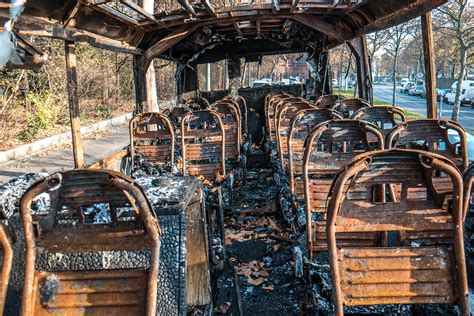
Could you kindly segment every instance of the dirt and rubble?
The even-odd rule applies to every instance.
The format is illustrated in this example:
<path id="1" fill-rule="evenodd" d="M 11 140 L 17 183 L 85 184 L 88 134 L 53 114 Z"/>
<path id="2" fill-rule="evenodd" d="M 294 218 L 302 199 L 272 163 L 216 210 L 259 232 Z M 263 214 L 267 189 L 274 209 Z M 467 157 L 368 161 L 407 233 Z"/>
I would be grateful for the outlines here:
<path id="1" fill-rule="evenodd" d="M 217 279 L 217 291 L 215 313 L 231 315 L 290 315 L 301 314 L 306 291 L 302 277 L 296 277 L 297 264 L 294 251 L 296 242 L 294 233 L 276 212 L 277 189 L 271 169 L 250 169 L 247 173 L 245 185 L 238 186 L 233 191 L 231 210 L 227 212 L 225 219 L 225 245 L 227 256 L 227 270 Z"/>

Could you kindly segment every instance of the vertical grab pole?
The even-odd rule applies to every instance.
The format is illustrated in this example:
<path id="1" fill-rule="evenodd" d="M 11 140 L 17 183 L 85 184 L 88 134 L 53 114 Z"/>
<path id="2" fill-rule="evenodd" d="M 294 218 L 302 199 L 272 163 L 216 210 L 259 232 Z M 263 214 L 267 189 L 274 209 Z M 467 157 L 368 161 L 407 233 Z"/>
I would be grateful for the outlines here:
<path id="1" fill-rule="evenodd" d="M 434 57 L 433 35 L 432 32 L 432 16 L 431 11 L 421 16 L 421 21 L 422 35 L 424 56 L 425 72 L 425 78 L 427 106 L 427 118 L 437 118 L 436 90 L 436 73 Z"/>
<path id="2" fill-rule="evenodd" d="M 71 41 L 65 41 L 66 65 L 67 81 L 67 85 L 69 105 L 70 121 L 71 127 L 74 163 L 75 169 L 84 167 L 84 158 L 81 134 L 80 114 L 78 97 L 77 66 L 75 50 L 75 43 Z"/>

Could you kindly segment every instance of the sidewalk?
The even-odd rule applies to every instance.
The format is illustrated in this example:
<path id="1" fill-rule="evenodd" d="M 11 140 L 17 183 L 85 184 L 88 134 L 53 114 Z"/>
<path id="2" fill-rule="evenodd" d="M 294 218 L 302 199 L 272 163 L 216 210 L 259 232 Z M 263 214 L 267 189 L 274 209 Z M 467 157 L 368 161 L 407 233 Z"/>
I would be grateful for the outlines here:
<path id="1" fill-rule="evenodd" d="M 70 142 L 57 148 L 50 149 L 24 159 L 11 161 L 0 165 L 0 186 L 8 181 L 25 173 L 34 172 L 51 172 L 72 169 L 74 166 L 73 159 L 72 146 Z M 102 157 L 108 153 L 120 149 L 129 144 L 129 137 L 127 124 L 108 129 L 108 134 L 92 139 L 84 140 L 83 146 L 85 159 L 86 163 L 90 163 Z"/>

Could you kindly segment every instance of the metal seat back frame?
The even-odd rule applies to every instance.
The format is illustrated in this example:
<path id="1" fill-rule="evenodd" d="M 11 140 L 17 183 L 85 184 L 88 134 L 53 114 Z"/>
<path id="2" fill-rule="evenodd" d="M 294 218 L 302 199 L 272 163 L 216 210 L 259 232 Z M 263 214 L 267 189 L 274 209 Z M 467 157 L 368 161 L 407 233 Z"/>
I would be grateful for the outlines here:
<path id="1" fill-rule="evenodd" d="M 168 117 L 162 114 L 153 112 L 142 113 L 133 117 L 129 124 L 130 146 L 131 164 L 134 169 L 136 163 L 135 158 L 136 154 L 140 154 L 146 162 L 157 163 L 171 163 L 171 171 L 174 165 L 174 159 L 175 137 L 174 129 Z M 151 142 L 153 144 L 147 144 Z"/>
<path id="2" fill-rule="evenodd" d="M 392 149 L 366 153 L 354 158 L 337 176 L 331 188 L 326 232 L 328 237 L 333 291 L 333 299 L 336 315 L 343 316 L 343 305 L 352 306 L 386 304 L 439 303 L 459 303 L 462 315 L 469 315 L 468 292 L 463 240 L 462 179 L 460 172 L 451 161 L 439 155 L 425 151 Z M 340 243 L 338 236 L 343 233 L 360 234 L 375 232 L 425 231 L 430 232 L 451 229 L 451 244 L 411 245 L 387 245 L 383 247 L 359 246 L 348 247 Z M 454 188 L 452 210 L 443 206 L 445 197 L 436 192 L 430 177 L 425 176 L 434 170 L 448 174 Z M 382 201 L 375 198 L 373 188 L 380 186 L 401 185 L 401 192 L 396 201 Z M 365 194 L 352 194 L 362 190 Z"/>
<path id="3" fill-rule="evenodd" d="M 141 188 L 134 184 L 133 180 L 114 171 L 85 169 L 78 169 L 54 174 L 35 183 L 24 194 L 20 203 L 20 212 L 24 230 L 26 246 L 25 273 L 21 311 L 22 315 L 32 315 L 36 313 L 55 312 L 62 313 L 66 307 L 72 313 L 86 313 L 88 309 L 98 314 L 118 311 L 156 315 L 157 284 L 160 248 L 160 228 L 155 213 Z M 149 267 L 141 269 L 118 269 L 114 270 L 89 268 L 57 271 L 40 271 L 36 269 L 37 252 L 42 254 L 53 253 L 94 253 L 108 251 L 133 251 L 147 249 L 150 253 Z M 49 278 L 57 278 L 60 285 L 56 294 L 49 298 L 44 298 L 40 295 L 41 287 Z M 47 211 L 32 211 L 32 205 L 34 198 L 45 194 L 49 195 L 50 205 Z M 108 219 L 98 223 L 93 222 L 97 213 L 91 212 L 91 208 L 100 205 L 108 210 Z M 118 290 L 124 282 L 134 289 L 129 291 Z M 128 301 L 130 305 L 125 309 L 122 299 Z"/>
<path id="4" fill-rule="evenodd" d="M 326 121 L 342 119 L 342 116 L 335 111 L 328 109 L 323 109 L 317 108 L 315 109 L 305 109 L 298 111 L 296 115 L 291 119 L 287 142 L 289 171 L 290 191 L 294 198 L 298 199 L 300 195 L 303 198 L 304 192 L 303 181 L 298 181 L 297 178 L 303 176 L 303 157 L 306 140 L 312 129 L 319 124 Z M 301 191 L 296 189 L 301 185 Z"/>
<path id="5" fill-rule="evenodd" d="M 208 100 L 206 98 L 202 97 L 192 97 L 185 100 L 184 99 L 184 104 L 189 105 L 197 104 L 199 105 L 201 110 L 203 110 L 208 109 L 210 104 Z"/>
<path id="6" fill-rule="evenodd" d="M 421 149 L 439 154 L 446 157 L 454 162 L 457 167 L 463 172 L 468 167 L 467 144 L 465 132 L 461 125 L 451 120 L 435 119 L 419 119 L 397 124 L 386 137 L 386 144 L 387 148 Z M 459 141 L 452 143 L 449 138 L 449 131 L 453 131 L 459 137 Z M 421 148 L 412 148 L 415 146 Z"/>
<path id="7" fill-rule="evenodd" d="M 206 179 L 212 181 L 218 178 L 218 174 L 223 177 L 226 175 L 225 160 L 225 132 L 223 124 L 219 115 L 214 111 L 204 110 L 194 111 L 185 115 L 181 123 L 181 146 L 183 161 L 182 167 L 183 175 L 203 176 Z"/>
<path id="8" fill-rule="evenodd" d="M 331 108 L 340 100 L 346 99 L 345 98 L 345 97 L 341 95 L 332 94 L 329 94 L 321 96 L 316 100 L 315 105 L 319 108 Z"/>
<path id="9" fill-rule="evenodd" d="M 222 123 L 224 127 L 226 140 L 225 142 L 226 146 L 226 158 L 236 161 L 240 161 L 241 134 L 241 121 L 240 114 L 237 107 L 233 103 L 221 102 L 219 101 L 211 105 L 211 110 L 219 114 Z"/>
<path id="10" fill-rule="evenodd" d="M 282 172 L 288 174 L 287 170 L 288 164 L 288 140 L 290 125 L 292 118 L 301 110 L 308 109 L 316 109 L 316 107 L 310 103 L 306 102 L 298 101 L 296 102 L 289 102 L 284 104 L 279 110 L 275 117 L 276 135 L 277 150 L 278 152 Z"/>
<path id="11" fill-rule="evenodd" d="M 342 99 L 337 101 L 332 107 L 332 109 L 338 112 L 345 118 L 350 118 L 357 111 L 361 109 L 371 107 L 371 105 L 365 100 L 357 98 L 352 98 L 348 99 Z"/>
<path id="12" fill-rule="evenodd" d="M 307 139 L 303 159 L 303 175 L 307 229 L 308 251 L 312 259 L 316 252 L 326 250 L 327 246 L 324 217 L 326 217 L 328 196 L 332 182 L 340 168 L 356 156 L 371 150 L 384 148 L 384 140 L 383 133 L 374 125 L 368 122 L 353 120 L 334 120 L 321 123 L 312 129 Z M 376 234 L 370 235 L 352 241 L 352 236 L 348 235 L 345 240 L 347 244 L 373 244 L 378 242 L 379 238 Z M 320 213 L 320 219 L 313 221 L 313 213 Z M 375 146 L 370 139 L 377 139 Z"/>
<path id="13" fill-rule="evenodd" d="M 351 119 L 356 119 L 370 122 L 378 126 L 384 133 L 386 136 L 396 124 L 402 123 L 407 121 L 405 113 L 400 108 L 392 106 L 371 106 L 369 107 L 364 107 L 356 111 L 351 117 Z"/>

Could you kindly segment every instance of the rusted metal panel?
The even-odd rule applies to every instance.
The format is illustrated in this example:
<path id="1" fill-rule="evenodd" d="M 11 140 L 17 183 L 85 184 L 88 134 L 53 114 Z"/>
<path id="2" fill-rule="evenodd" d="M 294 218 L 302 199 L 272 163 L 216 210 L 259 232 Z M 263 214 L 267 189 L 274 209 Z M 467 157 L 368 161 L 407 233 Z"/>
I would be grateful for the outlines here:
<path id="1" fill-rule="evenodd" d="M 183 161 L 182 165 L 183 175 L 189 174 L 197 177 L 201 176 L 208 180 L 213 181 L 226 174 L 225 163 L 225 129 L 219 116 L 216 112 L 207 110 L 201 110 L 189 113 L 184 116 L 181 123 L 181 143 L 182 157 Z"/>
<path id="2" fill-rule="evenodd" d="M 307 234 L 308 248 L 311 259 L 315 252 L 328 249 L 324 232 L 317 229 L 317 222 L 326 222 L 327 202 L 332 182 L 340 168 L 357 155 L 371 150 L 384 148 L 384 138 L 382 132 L 372 123 L 354 120 L 334 120 L 321 123 L 312 129 L 306 141 L 303 160 L 303 171 L 305 202 L 307 226 Z M 375 145 L 370 139 L 377 139 Z M 354 238 L 353 243 L 358 244 L 358 240 Z M 373 235 L 369 239 L 376 240 Z M 363 190 L 357 193 L 364 194 Z M 363 239 L 368 239 L 364 235 Z"/>
<path id="3" fill-rule="evenodd" d="M 26 191 L 21 200 L 20 211 L 25 234 L 26 250 L 26 261 L 22 303 L 22 315 L 45 314 L 81 314 L 86 313 L 105 314 L 123 309 L 131 312 L 141 312 L 148 315 L 154 315 L 156 311 L 156 302 L 160 241 L 160 229 L 157 218 L 141 188 L 134 184 L 133 180 L 113 171 L 82 169 L 54 174 L 37 182 Z M 145 250 L 150 252 L 150 260 L 148 268 L 132 270 L 126 269 L 120 271 L 103 269 L 96 271 L 88 270 L 87 265 L 79 271 L 58 271 L 38 270 L 37 259 L 38 255 L 55 254 L 89 253 L 125 250 Z M 47 208 L 32 208 L 33 200 L 41 195 L 48 195 L 49 203 Z M 49 290 L 53 292 L 47 295 L 43 294 Z M 103 219 L 98 222 L 98 215 Z"/>
<path id="4" fill-rule="evenodd" d="M 331 108 L 336 111 L 340 113 L 344 118 L 349 118 L 357 111 L 363 108 L 367 108 L 372 106 L 366 101 L 362 99 L 357 98 L 353 98 L 351 99 L 342 99 L 337 101 Z"/>
<path id="5" fill-rule="evenodd" d="M 329 248 L 335 310 L 337 315 L 343 315 L 343 306 L 360 305 L 430 303 L 459 303 L 462 315 L 469 315 L 469 303 L 467 299 L 467 281 L 463 241 L 462 177 L 455 165 L 448 159 L 437 154 L 424 151 L 393 149 L 369 152 L 359 155 L 337 174 L 329 193 L 330 198 L 326 229 Z M 345 245 L 340 237 L 341 232 L 355 234 L 374 232 L 398 234 L 399 238 L 382 247 Z M 433 171 L 448 174 L 452 182 L 452 208 L 448 209 L 444 199 L 444 194 L 437 192 L 433 183 L 427 175 Z M 430 244 L 412 243 L 401 238 L 402 232 L 425 232 L 428 238 L 434 232 L 440 232 L 451 231 L 449 239 L 441 242 L 434 238 Z M 400 193 L 395 200 L 377 194 L 378 188 L 385 188 L 383 192 L 393 185 L 399 186 Z M 361 190 L 367 193 L 362 195 L 352 193 Z M 423 187 L 425 194 L 419 195 Z"/>
<path id="6" fill-rule="evenodd" d="M 152 113 L 142 113 L 135 116 L 129 123 L 130 143 L 130 152 L 132 169 L 137 168 L 139 164 L 143 162 L 155 164 L 158 163 L 164 164 L 169 163 L 172 171 L 174 163 L 174 150 L 175 144 L 174 129 L 170 121 L 166 116 L 159 113 L 150 112 Z"/>

